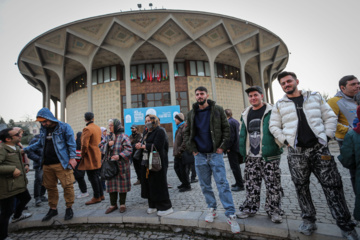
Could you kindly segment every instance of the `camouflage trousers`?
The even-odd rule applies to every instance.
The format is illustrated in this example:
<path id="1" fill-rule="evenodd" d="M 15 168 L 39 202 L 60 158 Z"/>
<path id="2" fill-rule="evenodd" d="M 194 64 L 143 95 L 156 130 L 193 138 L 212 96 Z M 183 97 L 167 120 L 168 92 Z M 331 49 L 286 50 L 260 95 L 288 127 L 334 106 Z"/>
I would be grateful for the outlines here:
<path id="1" fill-rule="evenodd" d="M 281 169 L 279 168 L 280 160 L 275 160 L 267 162 L 261 157 L 252 157 L 248 156 L 246 160 L 244 172 L 246 193 L 246 198 L 243 204 L 239 208 L 240 211 L 249 213 L 254 214 L 259 210 L 260 204 L 260 196 L 262 179 L 264 179 L 266 189 L 266 193 L 265 210 L 269 215 L 276 213 L 283 216 L 283 211 L 281 208 L 281 194 L 282 190 L 281 185 Z"/>
<path id="2" fill-rule="evenodd" d="M 316 144 L 313 148 L 296 148 L 288 147 L 288 164 L 292 180 L 295 186 L 299 204 L 302 212 L 301 217 L 309 221 L 314 222 L 316 221 L 316 211 L 312 199 L 309 187 L 311 173 L 313 173 L 318 180 L 322 187 L 331 213 L 340 228 L 345 231 L 351 231 L 354 227 L 345 199 L 341 177 L 338 171 L 336 163 L 328 148 L 320 144 Z"/>

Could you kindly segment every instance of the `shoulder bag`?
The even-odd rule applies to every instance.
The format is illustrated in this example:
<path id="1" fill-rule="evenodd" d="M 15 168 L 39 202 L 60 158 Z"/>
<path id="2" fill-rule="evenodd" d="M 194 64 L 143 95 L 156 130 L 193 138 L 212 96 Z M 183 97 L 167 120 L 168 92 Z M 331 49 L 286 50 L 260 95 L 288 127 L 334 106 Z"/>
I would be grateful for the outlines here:
<path id="1" fill-rule="evenodd" d="M 152 171 L 156 172 L 161 170 L 162 168 L 161 160 L 159 152 L 156 149 L 154 145 L 152 143 L 151 150 L 149 158 L 149 170 Z"/>
<path id="2" fill-rule="evenodd" d="M 108 142 L 106 148 L 106 153 L 104 154 L 102 163 L 100 175 L 102 180 L 110 180 L 119 174 L 119 169 L 118 162 L 116 161 L 112 161 L 109 157 L 109 150 Z"/>

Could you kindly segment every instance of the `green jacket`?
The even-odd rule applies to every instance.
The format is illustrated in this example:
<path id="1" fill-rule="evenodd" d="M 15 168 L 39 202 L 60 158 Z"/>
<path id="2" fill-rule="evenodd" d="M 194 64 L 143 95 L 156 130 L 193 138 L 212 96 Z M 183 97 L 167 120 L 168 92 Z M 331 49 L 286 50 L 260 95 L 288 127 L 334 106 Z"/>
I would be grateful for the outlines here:
<path id="1" fill-rule="evenodd" d="M 340 152 L 341 155 L 338 156 L 338 158 L 344 167 L 350 169 L 356 169 L 355 180 L 355 184 L 356 196 L 355 201 L 354 218 L 358 221 L 360 221 L 360 147 L 359 149 L 360 143 L 360 134 L 359 134 L 352 130 L 350 130 L 345 136 Z"/>
<path id="2" fill-rule="evenodd" d="M 17 145 L 15 150 L 4 143 L 0 143 L 0 199 L 4 199 L 18 194 L 25 191 L 28 181 L 26 177 L 26 174 L 24 166 L 21 155 L 20 149 Z M 16 178 L 12 177 L 16 167 L 18 169 L 22 172 L 20 176 Z"/>
<path id="3" fill-rule="evenodd" d="M 227 141 L 229 141 L 230 135 L 230 127 L 223 108 L 220 106 L 216 105 L 216 102 L 208 99 L 207 101 L 210 106 L 211 110 L 210 117 L 210 127 L 211 135 L 213 146 L 213 152 L 215 153 L 218 148 L 220 148 L 226 151 Z M 192 110 L 188 112 L 187 117 L 187 125 L 185 129 L 184 137 L 186 144 L 187 150 L 191 152 L 198 152 L 196 144 L 194 140 L 196 133 L 194 120 L 196 111 L 199 107 L 198 103 L 194 103 Z"/>
<path id="4" fill-rule="evenodd" d="M 265 160 L 266 161 L 270 161 L 280 159 L 280 155 L 283 153 L 283 149 L 281 147 L 276 141 L 274 137 L 270 132 L 269 127 L 269 121 L 270 119 L 272 106 L 267 103 L 263 103 L 266 105 L 266 109 L 262 118 L 261 123 L 261 142 L 262 146 L 260 149 L 259 155 L 260 153 Z M 242 114 L 241 120 L 240 139 L 240 153 L 244 158 L 248 155 L 250 148 L 250 144 L 249 137 L 247 129 L 247 119 L 249 111 L 253 106 L 249 106 Z"/>

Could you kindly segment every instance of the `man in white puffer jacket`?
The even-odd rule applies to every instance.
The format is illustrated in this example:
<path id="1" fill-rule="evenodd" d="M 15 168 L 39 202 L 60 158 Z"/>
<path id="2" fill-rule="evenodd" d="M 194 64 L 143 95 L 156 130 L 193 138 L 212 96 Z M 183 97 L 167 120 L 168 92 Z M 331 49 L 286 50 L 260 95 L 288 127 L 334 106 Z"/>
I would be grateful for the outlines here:
<path id="1" fill-rule="evenodd" d="M 343 236 L 349 239 L 358 239 L 358 236 L 354 228 L 355 224 L 351 221 L 351 216 L 345 200 L 341 177 L 338 171 L 336 163 L 327 146 L 328 140 L 334 137 L 337 124 L 337 117 L 330 107 L 319 93 L 304 90 L 300 91 L 297 87 L 299 81 L 294 73 L 290 72 L 283 72 L 278 75 L 279 82 L 286 95 L 276 103 L 273 108 L 269 127 L 270 131 L 279 142 L 288 146 L 288 164 L 292 179 L 295 186 L 299 204 L 302 212 L 303 223 L 299 227 L 299 232 L 310 236 L 317 227 L 315 223 L 316 219 L 316 211 L 313 204 L 309 187 L 311 173 L 314 174 L 321 184 L 329 207 L 332 214 L 342 232 Z"/>

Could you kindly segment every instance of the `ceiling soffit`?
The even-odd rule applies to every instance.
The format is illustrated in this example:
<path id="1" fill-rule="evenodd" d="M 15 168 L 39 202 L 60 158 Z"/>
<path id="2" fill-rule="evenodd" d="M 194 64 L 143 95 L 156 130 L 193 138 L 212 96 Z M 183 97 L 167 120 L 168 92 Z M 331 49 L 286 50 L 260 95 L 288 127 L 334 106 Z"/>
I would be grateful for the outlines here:
<path id="1" fill-rule="evenodd" d="M 249 24 L 242 22 L 232 20 L 224 19 L 223 21 L 230 36 L 234 42 L 240 38 L 257 30 L 258 29 L 254 27 Z"/>
<path id="2" fill-rule="evenodd" d="M 150 32 L 153 28 L 158 26 L 158 24 L 164 20 L 169 14 L 170 13 L 147 12 L 143 12 L 145 13 L 139 12 L 141 13 L 134 14 L 130 14 L 122 15 L 117 17 L 120 21 L 125 23 L 126 24 L 130 27 L 135 29 L 145 34 L 146 33 Z"/>
<path id="3" fill-rule="evenodd" d="M 64 28 L 48 34 L 36 41 L 38 43 L 45 46 L 49 46 L 50 48 L 54 48 L 59 50 L 63 50 L 65 46 L 66 38 L 66 28 Z"/>
<path id="4" fill-rule="evenodd" d="M 29 67 L 30 67 L 32 72 L 36 75 L 44 75 L 44 71 L 42 67 L 29 63 L 27 63 Z"/>
<path id="5" fill-rule="evenodd" d="M 152 37 L 156 40 L 170 47 L 188 38 L 187 34 L 172 20 L 170 20 L 160 28 Z"/>
<path id="6" fill-rule="evenodd" d="M 259 38 L 260 40 L 260 48 L 264 48 L 275 43 L 279 42 L 279 39 L 275 36 L 263 30 L 260 30 Z"/>
<path id="7" fill-rule="evenodd" d="M 67 58 L 65 60 L 65 74 L 66 84 L 71 80 L 77 76 L 78 76 L 86 71 L 82 64 L 77 61 Z"/>
<path id="8" fill-rule="evenodd" d="M 67 53 L 78 54 L 84 56 L 89 56 L 92 51 L 94 50 L 95 46 L 87 41 L 71 34 L 68 34 L 68 40 L 67 49 Z"/>
<path id="9" fill-rule="evenodd" d="M 47 64 L 52 64 L 61 65 L 63 60 L 63 57 L 60 55 L 40 48 L 40 53 L 42 57 L 43 61 L 44 59 L 44 64 L 49 63 Z"/>
<path id="10" fill-rule="evenodd" d="M 107 66 L 119 64 L 123 64 L 123 61 L 115 54 L 111 52 L 104 49 L 100 49 L 94 58 L 92 66 L 93 69 L 96 69 Z"/>
<path id="11" fill-rule="evenodd" d="M 199 40 L 209 48 L 213 48 L 229 42 L 229 39 L 227 34 L 223 26 L 224 25 L 218 25 L 218 26 L 212 29 L 199 38 Z"/>
<path id="12" fill-rule="evenodd" d="M 273 59 L 274 57 L 275 52 L 276 48 L 272 48 L 260 54 L 260 57 L 261 61 L 264 61 Z"/>
<path id="13" fill-rule="evenodd" d="M 131 62 L 136 62 L 140 61 L 151 60 L 166 59 L 166 57 L 164 54 L 164 53 L 154 46 L 148 43 L 144 43 L 134 54 L 132 58 Z"/>
<path id="14" fill-rule="evenodd" d="M 253 36 L 252 37 L 247 39 L 236 45 L 237 47 L 237 48 L 241 54 L 245 54 L 250 52 L 258 50 L 258 34 Z"/>
<path id="15" fill-rule="evenodd" d="M 114 23 L 106 37 L 104 41 L 105 44 L 109 44 L 109 45 L 118 47 L 123 48 L 129 48 L 133 46 L 134 44 L 140 40 L 140 38 L 136 35 L 123 27 L 116 23 Z"/>
<path id="16" fill-rule="evenodd" d="M 179 51 L 176 56 L 176 59 L 199 60 L 204 61 L 209 61 L 206 54 L 205 53 L 196 43 L 190 43 Z"/>
<path id="17" fill-rule="evenodd" d="M 204 16 L 200 14 L 172 13 L 173 17 L 188 31 L 194 34 L 213 25 L 214 23 L 220 20 L 220 18 L 215 16 L 207 16 L 209 15 Z"/>
<path id="18" fill-rule="evenodd" d="M 107 17 L 109 18 L 102 18 L 94 20 L 76 24 L 68 28 L 80 34 L 94 39 L 97 40 L 101 39 L 107 31 L 113 19 L 112 17 Z"/>
<path id="19" fill-rule="evenodd" d="M 240 63 L 239 58 L 236 53 L 234 49 L 233 48 L 229 48 L 219 54 L 215 60 L 215 62 L 216 62 L 232 66 L 239 68 L 240 67 Z"/>

